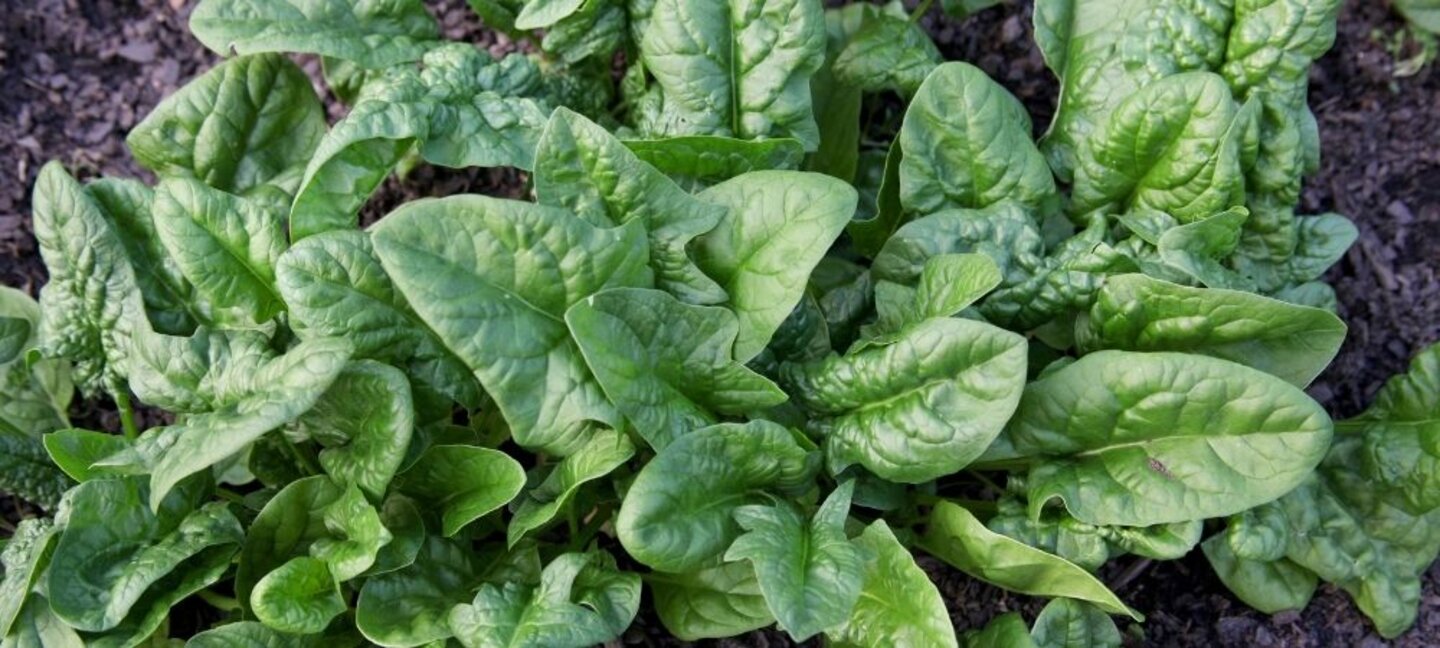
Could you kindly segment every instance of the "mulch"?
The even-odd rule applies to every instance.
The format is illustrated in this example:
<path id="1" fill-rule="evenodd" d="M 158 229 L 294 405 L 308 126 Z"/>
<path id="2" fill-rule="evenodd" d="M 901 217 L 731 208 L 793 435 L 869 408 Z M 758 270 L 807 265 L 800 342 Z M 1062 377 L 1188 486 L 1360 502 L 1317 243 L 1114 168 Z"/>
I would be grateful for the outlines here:
<path id="1" fill-rule="evenodd" d="M 1440 338 L 1440 72 L 1433 65 L 1405 79 L 1395 76 L 1396 62 L 1414 50 L 1391 51 L 1391 36 L 1405 27 L 1380 0 L 1349 0 L 1342 14 L 1336 45 L 1312 70 L 1310 101 L 1321 127 L 1323 158 L 1321 171 L 1308 181 L 1302 200 L 1302 213 L 1340 212 L 1357 222 L 1360 240 L 1326 278 L 1335 286 L 1350 334 L 1336 361 L 1309 390 L 1339 418 L 1361 411 L 1386 377 L 1404 369 L 1411 355 Z M 123 136 L 162 98 L 217 60 L 186 32 L 187 0 L 22 0 L 0 13 L 0 143 L 0 230 L 0 282 L 35 292 L 46 278 L 29 225 L 29 190 L 42 163 L 56 158 L 80 176 L 111 175 L 150 178 L 127 156 Z M 1440 632 L 1440 566 L 1427 573 L 1418 625 L 1392 644 L 1381 640 L 1342 592 L 1324 585 L 1306 611 L 1270 616 L 1246 608 L 1225 591 L 1196 551 L 1189 558 L 1139 568 L 1131 559 L 1116 561 L 1101 574 L 1110 582 L 1127 581 L 1118 593 L 1149 617 L 1143 626 L 1122 626 L 1132 644 L 1164 646 L 1425 646 Z M 947 58 L 973 62 L 1021 98 L 1041 129 L 1053 111 L 1055 85 L 1031 40 L 1028 2 L 1013 2 L 962 21 L 932 15 L 924 21 Z M 450 171 L 420 167 L 403 184 L 391 179 L 366 211 L 367 221 L 412 197 L 470 192 L 515 196 L 524 191 L 522 178 L 513 171 L 479 170 Z M 1040 603 L 981 584 L 924 556 L 921 560 L 949 602 L 957 629 L 973 628 L 1002 611 L 1019 610 L 1032 619 Z M 482 28 L 461 0 L 430 3 L 449 36 L 477 42 L 498 53 L 514 46 Z M 732 646 L 790 646 L 781 634 L 762 632 L 719 643 Z M 643 616 L 624 643 L 659 644 L 659 624 Z M 90 403 L 81 415 L 114 426 L 106 403 Z"/>

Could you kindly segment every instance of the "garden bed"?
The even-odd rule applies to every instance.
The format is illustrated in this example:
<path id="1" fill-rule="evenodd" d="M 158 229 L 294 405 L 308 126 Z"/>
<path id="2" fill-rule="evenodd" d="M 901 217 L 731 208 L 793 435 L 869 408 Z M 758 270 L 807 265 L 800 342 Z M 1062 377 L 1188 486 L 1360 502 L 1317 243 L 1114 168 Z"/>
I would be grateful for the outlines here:
<path id="1" fill-rule="evenodd" d="M 1402 370 L 1415 351 L 1440 339 L 1440 136 L 1440 74 L 1432 66 L 1409 78 L 1394 77 L 1395 55 L 1385 45 L 1402 24 L 1381 3 L 1351 1 L 1341 15 L 1337 45 L 1312 69 L 1310 101 L 1321 128 L 1323 158 L 1320 172 L 1307 181 L 1300 212 L 1338 211 L 1352 218 L 1361 233 L 1356 244 L 1326 278 L 1335 286 L 1350 334 L 1337 359 L 1308 391 L 1338 417 L 1357 413 L 1387 377 Z M 57 158 L 78 175 L 144 176 L 126 152 L 122 138 L 158 101 L 215 60 L 185 29 L 185 0 L 37 0 L 0 17 L 0 141 L 7 142 L 0 155 L 0 282 L 35 292 L 46 277 L 29 226 L 29 192 L 44 161 Z M 1133 557 L 1117 561 L 1101 576 L 1146 617 L 1142 644 L 1276 646 L 1384 645 L 1344 594 L 1325 584 L 1304 613 L 1267 616 L 1238 603 L 1223 587 L 1196 551 L 1187 560 L 1150 564 Z M 1042 128 L 1053 110 L 1055 85 L 1030 38 L 1028 4 L 1016 2 L 960 22 L 929 16 L 927 27 L 947 59 L 971 61 L 1022 99 Z M 513 196 L 522 190 L 521 178 L 511 171 L 477 170 L 458 172 L 421 168 L 402 186 L 392 181 L 369 206 L 372 216 L 417 195 L 447 195 L 466 192 Z M 957 630 L 979 626 L 999 612 L 1019 608 L 1031 616 L 1040 608 L 1034 601 L 983 585 L 935 561 L 921 559 L 949 603 Z M 449 37 L 484 43 L 499 52 L 509 45 L 481 28 L 463 2 L 432 3 Z M 1393 645 L 1424 646 L 1440 631 L 1440 568 L 1427 575 L 1418 623 Z M 654 619 L 642 614 L 625 641 L 662 643 L 665 634 Z M 80 418 L 113 429 L 119 426 L 106 404 L 86 404 Z M 738 639 L 738 645 L 788 645 L 780 633 L 758 633 Z M 14 501 L 3 504 L 7 518 L 22 514 L 25 506 Z"/>

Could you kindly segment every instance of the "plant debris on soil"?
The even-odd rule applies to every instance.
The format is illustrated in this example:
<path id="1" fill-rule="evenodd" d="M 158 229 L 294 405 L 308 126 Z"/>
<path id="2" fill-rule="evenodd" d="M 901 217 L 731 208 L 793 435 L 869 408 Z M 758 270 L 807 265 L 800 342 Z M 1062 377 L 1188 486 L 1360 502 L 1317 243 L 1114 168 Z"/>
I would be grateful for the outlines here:
<path id="1" fill-rule="evenodd" d="M 1434 64 L 1407 78 L 1395 77 L 1397 54 L 1386 47 L 1390 36 L 1405 26 L 1382 1 L 1349 0 L 1340 16 L 1336 45 L 1311 71 L 1310 102 L 1321 129 L 1323 160 L 1320 172 L 1308 180 L 1302 199 L 1303 213 L 1339 212 L 1353 219 L 1360 233 L 1357 243 L 1326 278 L 1336 289 L 1350 333 L 1336 361 L 1309 390 L 1338 417 L 1357 414 L 1390 375 L 1403 370 L 1412 354 L 1440 338 L 1440 73 Z M 59 159 L 80 178 L 104 175 L 151 178 L 131 160 L 123 144 L 125 134 L 163 97 L 218 60 L 187 32 L 188 0 L 27 0 L 0 13 L 0 159 L 0 282 L 35 293 L 46 278 L 30 226 L 30 191 L 39 168 L 46 160 Z M 1393 644 L 1382 641 L 1344 593 L 1324 584 L 1304 612 L 1266 615 L 1240 604 L 1224 589 L 1197 550 L 1184 560 L 1158 563 L 1117 561 L 1100 575 L 1148 619 L 1125 629 L 1132 644 L 1166 646 L 1426 646 L 1440 633 L 1440 567 L 1426 574 L 1417 625 Z M 1032 40 L 1029 2 L 1012 2 L 964 20 L 949 20 L 933 11 L 924 22 L 946 58 L 974 62 L 1024 101 L 1041 130 L 1054 110 L 1056 85 Z M 391 179 L 365 212 L 368 220 L 413 197 L 471 192 L 514 197 L 525 191 L 524 177 L 512 170 L 446 170 L 421 167 L 402 183 Z M 1021 609 L 1032 620 L 1041 602 L 990 587 L 923 556 L 921 562 L 946 597 L 957 631 L 978 627 L 998 613 Z M 499 53 L 515 46 L 484 28 L 461 0 L 430 3 L 447 34 Z M 675 644 L 653 618 L 640 617 L 622 641 L 627 644 Z M 111 429 L 119 427 L 111 404 L 78 403 L 75 419 Z M 718 643 L 730 646 L 791 646 L 780 633 L 760 632 Z M 7 496 L 0 501 L 6 528 L 29 508 Z"/>

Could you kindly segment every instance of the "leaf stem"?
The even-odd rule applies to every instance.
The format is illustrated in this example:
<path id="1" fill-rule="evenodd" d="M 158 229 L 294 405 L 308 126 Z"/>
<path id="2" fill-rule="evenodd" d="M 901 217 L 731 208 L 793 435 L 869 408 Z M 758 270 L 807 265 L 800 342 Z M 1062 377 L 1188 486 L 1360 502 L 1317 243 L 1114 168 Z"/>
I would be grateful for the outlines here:
<path id="1" fill-rule="evenodd" d="M 916 10 L 912 12 L 909 19 L 912 24 L 917 24 L 929 11 L 933 3 L 933 0 L 924 0 L 917 6 Z"/>
<path id="2" fill-rule="evenodd" d="M 200 599 L 219 610 L 228 612 L 239 610 L 241 606 L 237 599 L 229 596 L 222 595 L 206 589 L 203 589 L 196 593 Z"/>
<path id="3" fill-rule="evenodd" d="M 124 387 L 113 390 L 113 394 L 114 400 L 119 411 L 122 429 L 125 438 L 129 441 L 134 441 L 138 436 L 138 431 L 134 418 L 134 410 L 127 391 Z"/>

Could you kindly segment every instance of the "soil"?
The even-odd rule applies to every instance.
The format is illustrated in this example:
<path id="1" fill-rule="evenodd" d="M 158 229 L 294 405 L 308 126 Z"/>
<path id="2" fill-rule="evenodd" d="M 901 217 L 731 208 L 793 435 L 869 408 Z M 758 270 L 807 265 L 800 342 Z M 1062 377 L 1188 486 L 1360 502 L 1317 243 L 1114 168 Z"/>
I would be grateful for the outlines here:
<path id="1" fill-rule="evenodd" d="M 1313 69 L 1310 101 L 1321 128 L 1324 157 L 1321 170 L 1307 182 L 1301 212 L 1337 211 L 1355 220 L 1361 238 L 1327 278 L 1335 287 L 1350 334 L 1336 361 L 1309 391 L 1339 417 L 1360 411 L 1387 377 L 1404 369 L 1411 355 L 1440 338 L 1440 72 L 1434 64 L 1409 77 L 1396 77 L 1396 62 L 1415 52 L 1412 42 L 1393 52 L 1389 44 L 1404 25 L 1381 0 L 1349 0 L 1342 13 L 1335 47 Z M 162 98 L 217 60 L 186 33 L 189 0 L 7 0 L 0 22 L 0 170 L 0 282 L 35 292 L 46 278 L 30 228 L 29 192 L 41 163 L 56 158 L 80 176 L 108 175 L 149 177 L 127 156 L 123 136 Z M 1184 560 L 1145 565 L 1119 560 L 1101 575 L 1148 618 L 1144 625 L 1124 627 L 1130 644 L 1165 646 L 1424 646 L 1440 631 L 1440 566 L 1426 575 L 1416 628 L 1391 644 L 1378 638 L 1344 593 L 1324 585 L 1306 611 L 1269 616 L 1250 610 L 1225 592 L 1197 551 Z M 1040 128 L 1053 112 L 1055 85 L 1031 40 L 1028 2 L 1011 2 L 964 20 L 943 19 L 936 10 L 924 22 L 947 58 L 974 62 L 1023 100 Z M 450 171 L 420 167 L 404 184 L 391 180 L 366 211 L 367 220 L 412 197 L 469 192 L 514 196 L 524 191 L 523 177 L 511 171 Z M 1018 609 L 1032 619 L 1040 603 L 981 584 L 924 556 L 920 559 L 948 601 L 957 629 L 975 628 L 998 613 Z M 499 53 L 514 46 L 480 26 L 461 0 L 429 3 L 451 37 L 478 42 Z M 659 624 L 643 616 L 622 643 L 661 644 Z M 719 643 L 728 646 L 790 646 L 781 634 L 762 632 Z M 78 416 L 115 429 L 113 408 L 104 402 L 84 404 Z M 0 507 L 10 517 L 26 509 L 13 499 Z"/>

